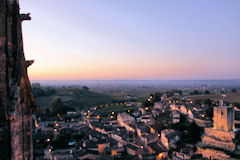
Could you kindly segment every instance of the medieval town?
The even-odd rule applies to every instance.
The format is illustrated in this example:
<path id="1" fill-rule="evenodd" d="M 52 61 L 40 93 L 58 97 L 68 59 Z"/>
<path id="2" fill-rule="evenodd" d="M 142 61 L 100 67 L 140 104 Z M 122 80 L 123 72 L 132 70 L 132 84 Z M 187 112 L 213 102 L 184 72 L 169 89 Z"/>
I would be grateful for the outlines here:
<path id="1" fill-rule="evenodd" d="M 26 60 L 25 57 L 23 41 L 25 37 L 22 27 L 22 23 L 29 23 L 32 18 L 30 13 L 20 13 L 20 6 L 21 0 L 0 0 L 0 121 L 0 160 L 123 160 L 127 159 L 140 160 L 233 160 L 240 159 L 240 81 L 235 79 L 227 80 L 187 80 L 173 81 L 123 80 L 115 81 L 111 80 L 97 81 L 47 81 L 29 80 L 28 71 L 34 65 L 34 60 Z"/>

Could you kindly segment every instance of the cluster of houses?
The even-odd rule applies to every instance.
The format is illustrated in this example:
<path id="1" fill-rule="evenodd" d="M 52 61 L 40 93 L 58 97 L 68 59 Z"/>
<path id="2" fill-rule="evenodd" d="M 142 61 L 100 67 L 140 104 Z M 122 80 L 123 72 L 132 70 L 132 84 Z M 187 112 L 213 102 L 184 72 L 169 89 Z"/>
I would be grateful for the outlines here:
<path id="1" fill-rule="evenodd" d="M 111 118 L 96 116 L 96 108 L 93 107 L 87 111 L 82 111 L 78 113 L 74 112 L 68 114 L 76 115 L 69 121 L 62 121 L 60 119 L 53 121 L 42 122 L 38 120 L 35 121 L 36 128 L 35 133 L 39 137 L 36 142 L 44 141 L 48 144 L 44 151 L 44 155 L 39 157 L 39 159 L 56 160 L 61 160 L 65 159 L 74 160 L 94 159 L 99 160 L 104 159 L 126 159 L 130 158 L 137 159 L 173 159 L 175 160 L 212 158 L 223 159 L 232 159 L 230 152 L 238 156 L 238 149 L 240 149 L 239 142 L 235 140 L 238 132 L 234 127 L 234 118 L 231 119 L 234 113 L 234 109 L 230 107 L 216 107 L 215 108 L 228 108 L 223 115 L 221 111 L 214 109 L 214 126 L 211 119 L 206 116 L 207 105 L 193 105 L 191 101 L 181 102 L 173 101 L 166 96 L 162 96 L 161 102 L 155 102 L 153 106 L 144 106 L 140 103 L 133 102 L 125 104 L 128 106 L 137 106 L 138 110 L 131 114 L 127 112 L 118 113 L 115 118 Z M 172 124 L 177 124 L 181 122 L 181 116 L 183 116 L 190 122 L 195 122 L 199 127 L 206 128 L 201 141 L 197 144 L 184 144 L 184 147 L 176 149 L 181 141 L 181 132 L 176 130 L 167 128 L 160 131 L 156 131 L 155 121 L 163 113 L 169 113 L 169 118 Z M 51 145 L 51 141 L 57 136 L 62 134 L 67 135 L 80 135 L 80 139 L 69 139 L 67 147 L 61 148 L 55 148 Z M 210 155 L 217 153 L 215 156 Z M 219 149 L 219 144 L 221 145 Z"/>

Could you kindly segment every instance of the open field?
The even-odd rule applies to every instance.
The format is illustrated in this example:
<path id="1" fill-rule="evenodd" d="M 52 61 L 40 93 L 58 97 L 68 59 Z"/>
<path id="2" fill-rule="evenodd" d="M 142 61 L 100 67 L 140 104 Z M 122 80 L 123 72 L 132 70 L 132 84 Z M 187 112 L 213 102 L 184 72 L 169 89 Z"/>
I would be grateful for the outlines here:
<path id="1" fill-rule="evenodd" d="M 185 96 L 184 99 L 192 99 L 190 100 L 202 99 L 200 100 L 208 99 L 217 101 L 221 99 L 222 98 L 221 94 L 205 94 L 203 95 L 199 95 Z M 224 102 L 225 101 L 229 103 L 240 103 L 240 93 L 236 92 L 238 93 L 228 93 L 224 94 L 227 96 L 224 98 Z"/>
<path id="2" fill-rule="evenodd" d="M 84 108 L 91 106 L 98 105 L 102 105 L 109 104 L 113 102 L 113 98 L 110 96 L 105 94 L 90 92 L 92 91 L 87 91 L 77 88 L 56 88 L 56 93 L 50 96 L 44 96 L 38 97 L 36 98 L 38 106 L 40 106 L 41 109 L 44 109 L 48 107 L 52 99 L 57 96 L 57 97 L 61 98 L 61 99 L 66 105 L 74 107 L 77 109 Z"/>

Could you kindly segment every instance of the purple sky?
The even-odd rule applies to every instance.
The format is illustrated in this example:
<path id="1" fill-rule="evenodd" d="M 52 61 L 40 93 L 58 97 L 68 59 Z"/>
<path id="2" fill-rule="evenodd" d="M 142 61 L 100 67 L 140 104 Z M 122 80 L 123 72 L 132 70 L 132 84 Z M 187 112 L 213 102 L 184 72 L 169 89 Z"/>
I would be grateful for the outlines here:
<path id="1" fill-rule="evenodd" d="M 37 60 L 30 68 L 29 73 L 31 79 L 147 79 L 240 79 L 240 0 L 181 0 L 169 0 L 165 1 L 161 0 L 51 0 L 41 0 L 37 1 L 29 0 L 20 0 L 21 8 L 21 12 L 31 12 L 32 21 L 28 22 L 23 22 L 24 43 L 26 58 Z"/>

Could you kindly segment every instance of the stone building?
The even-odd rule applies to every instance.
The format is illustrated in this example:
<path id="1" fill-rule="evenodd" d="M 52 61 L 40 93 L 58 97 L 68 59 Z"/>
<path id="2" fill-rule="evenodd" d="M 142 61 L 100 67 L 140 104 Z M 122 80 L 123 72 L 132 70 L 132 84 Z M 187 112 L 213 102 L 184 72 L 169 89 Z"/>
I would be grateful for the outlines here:
<path id="1" fill-rule="evenodd" d="M 175 148 L 176 147 L 176 143 L 180 138 L 179 133 L 176 131 L 172 129 L 165 129 L 161 131 L 161 142 L 164 147 L 168 150 L 171 148 Z"/>
<path id="2" fill-rule="evenodd" d="M 213 119 L 214 123 L 213 128 L 205 128 L 204 133 L 202 137 L 202 142 L 198 144 L 197 151 L 199 153 L 205 158 L 214 159 L 225 160 L 229 160 L 238 159 L 240 154 L 240 148 L 239 143 L 236 136 L 238 132 L 238 131 L 235 130 L 234 123 L 234 110 L 232 107 L 224 106 L 219 106 L 214 108 L 214 115 Z"/>
<path id="3" fill-rule="evenodd" d="M 33 63 L 33 61 L 25 61 L 23 49 L 22 34 L 21 23 L 25 20 L 30 20 L 29 14 L 19 14 L 19 4 L 18 0 L 0 0 L 0 69 L 0 138 L 0 160 L 26 160 L 33 159 L 32 134 L 32 113 L 36 105 L 35 104 L 34 96 L 33 95 L 27 73 L 27 67 Z"/>
<path id="4" fill-rule="evenodd" d="M 220 107 L 215 107 L 214 110 L 214 125 L 213 123 L 214 127 L 212 128 L 219 130 L 230 131 L 235 129 L 234 123 L 235 117 L 235 112 L 233 108 L 232 107 L 222 106 Z"/>

